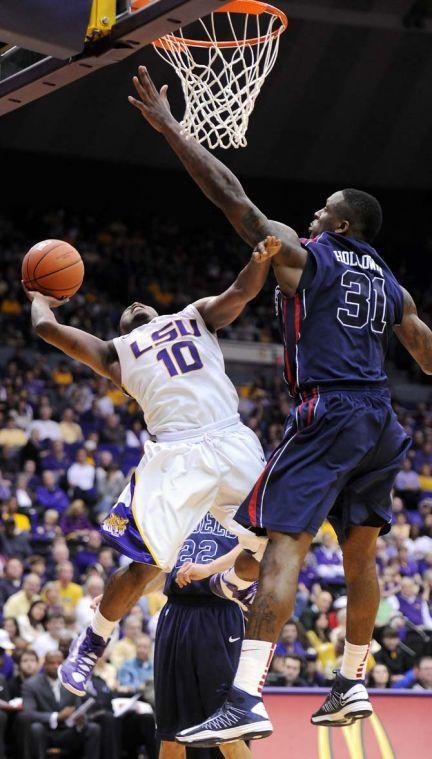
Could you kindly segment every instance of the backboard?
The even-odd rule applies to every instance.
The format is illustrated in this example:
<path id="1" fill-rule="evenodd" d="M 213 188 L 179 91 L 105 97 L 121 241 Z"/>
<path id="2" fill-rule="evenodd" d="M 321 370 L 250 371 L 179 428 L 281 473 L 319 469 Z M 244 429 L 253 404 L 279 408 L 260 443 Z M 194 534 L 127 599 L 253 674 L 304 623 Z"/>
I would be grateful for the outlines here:
<path id="1" fill-rule="evenodd" d="M 11 42 L 0 44 L 0 116 L 21 107 L 101 68 L 123 60 L 154 40 L 187 24 L 205 15 L 224 4 L 227 0 L 149 0 L 145 6 L 135 10 L 130 0 L 116 0 L 113 24 L 106 16 L 102 16 L 104 4 L 109 0 L 94 0 L 92 15 L 98 15 L 93 20 L 93 33 L 88 31 L 82 52 L 65 60 L 27 50 Z M 102 29 L 105 23 L 108 28 Z"/>

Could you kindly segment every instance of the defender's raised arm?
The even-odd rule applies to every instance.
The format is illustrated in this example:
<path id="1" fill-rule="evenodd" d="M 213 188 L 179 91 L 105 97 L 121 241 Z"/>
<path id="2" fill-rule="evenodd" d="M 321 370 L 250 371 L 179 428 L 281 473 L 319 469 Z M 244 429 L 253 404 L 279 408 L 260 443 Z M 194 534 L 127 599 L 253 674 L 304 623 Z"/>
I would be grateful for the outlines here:
<path id="1" fill-rule="evenodd" d="M 138 71 L 140 77 L 134 77 L 133 82 L 140 99 L 129 97 L 129 102 L 137 108 L 154 129 L 161 132 L 188 172 L 203 192 L 225 215 L 239 235 L 253 248 L 268 235 L 275 235 L 281 240 L 285 266 L 293 269 L 292 277 L 288 271 L 289 288 L 295 290 L 305 264 L 307 255 L 300 243 L 297 233 L 288 226 L 268 219 L 252 202 L 247 196 L 240 182 L 228 168 L 194 139 L 183 134 L 180 125 L 171 114 L 167 97 L 167 89 L 166 84 L 158 93 L 145 67 L 141 66 Z"/>

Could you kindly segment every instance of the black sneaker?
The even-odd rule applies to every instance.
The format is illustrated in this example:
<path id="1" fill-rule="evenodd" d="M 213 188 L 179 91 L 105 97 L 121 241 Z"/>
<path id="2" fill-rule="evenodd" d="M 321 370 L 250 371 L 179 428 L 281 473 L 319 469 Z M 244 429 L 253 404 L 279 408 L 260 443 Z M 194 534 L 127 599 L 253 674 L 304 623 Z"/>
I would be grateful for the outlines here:
<path id="1" fill-rule="evenodd" d="M 365 686 L 364 681 L 352 680 L 347 679 L 340 674 L 340 672 L 336 672 L 336 677 L 334 683 L 330 692 L 321 708 L 314 713 L 311 718 L 311 722 L 315 725 L 332 726 L 344 726 L 353 724 L 354 721 L 369 717 L 374 712 Z"/>

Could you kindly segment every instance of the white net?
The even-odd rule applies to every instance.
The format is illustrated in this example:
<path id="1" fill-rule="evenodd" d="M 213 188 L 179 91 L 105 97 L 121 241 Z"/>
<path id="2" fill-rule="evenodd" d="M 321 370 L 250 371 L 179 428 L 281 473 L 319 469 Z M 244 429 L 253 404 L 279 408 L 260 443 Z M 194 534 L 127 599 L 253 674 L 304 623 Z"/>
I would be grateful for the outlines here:
<path id="1" fill-rule="evenodd" d="M 286 27 L 286 18 L 270 6 L 265 6 L 266 10 L 260 13 L 216 12 L 197 22 L 203 33 L 202 39 L 186 37 L 181 28 L 176 34 L 168 35 L 153 43 L 155 51 L 173 67 L 181 81 L 186 107 L 181 124 L 186 133 L 201 142 L 206 142 L 210 148 L 238 148 L 247 146 L 246 133 L 256 99 L 266 78 L 274 66 L 278 54 L 280 35 Z M 236 6 L 232 2 L 229 7 Z"/>

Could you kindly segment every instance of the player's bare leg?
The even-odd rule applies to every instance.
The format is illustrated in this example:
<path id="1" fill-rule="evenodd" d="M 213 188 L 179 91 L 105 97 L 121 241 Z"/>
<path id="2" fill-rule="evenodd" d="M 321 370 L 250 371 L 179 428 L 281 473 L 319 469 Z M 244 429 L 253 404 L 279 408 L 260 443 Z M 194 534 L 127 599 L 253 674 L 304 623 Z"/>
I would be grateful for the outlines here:
<path id="1" fill-rule="evenodd" d="M 346 640 L 355 645 L 359 646 L 370 645 L 380 598 L 375 556 L 377 539 L 381 528 L 371 527 L 352 526 L 347 539 L 342 545 L 344 568 L 347 586 L 347 609 Z"/>
<path id="2" fill-rule="evenodd" d="M 296 597 L 298 576 L 303 562 L 312 540 L 312 536 L 308 533 L 295 534 L 269 533 L 269 542 L 260 566 L 259 582 L 257 594 L 250 610 L 246 631 L 245 639 L 274 643 L 277 640 L 283 625 L 293 612 Z"/>
<path id="3" fill-rule="evenodd" d="M 135 562 L 131 562 L 128 566 L 121 569 L 112 574 L 108 581 L 99 606 L 99 612 L 106 619 L 115 623 L 124 617 L 130 610 L 144 593 L 150 591 L 149 584 L 155 577 L 160 575 L 161 570 L 156 566 Z"/>
<path id="4" fill-rule="evenodd" d="M 375 558 L 376 542 L 380 531 L 379 527 L 351 526 L 347 540 L 342 545 L 345 575 L 347 586 L 347 618 L 345 647 L 340 671 L 337 675 L 330 694 L 320 709 L 312 715 L 312 723 L 319 725 L 349 725 L 355 720 L 370 716 L 372 709 L 364 683 L 369 649 L 380 598 Z"/>
<path id="5" fill-rule="evenodd" d="M 224 744 L 220 746 L 220 750 L 223 755 L 226 759 L 248 759 L 252 757 L 252 753 L 244 741 L 236 741 L 236 742 Z"/>
<path id="6" fill-rule="evenodd" d="M 136 562 L 131 562 L 128 566 L 117 571 L 110 578 L 90 626 L 85 630 L 73 641 L 68 656 L 59 669 L 59 677 L 64 687 L 69 691 L 81 697 L 86 696 L 86 685 L 98 659 L 102 656 L 114 628 L 119 620 L 128 613 L 143 594 L 153 589 L 154 581 L 161 575 L 161 570 L 154 566 Z"/>
<path id="7" fill-rule="evenodd" d="M 186 759 L 186 751 L 184 747 L 177 743 L 172 741 L 161 741 L 159 756 L 159 759 Z"/>

